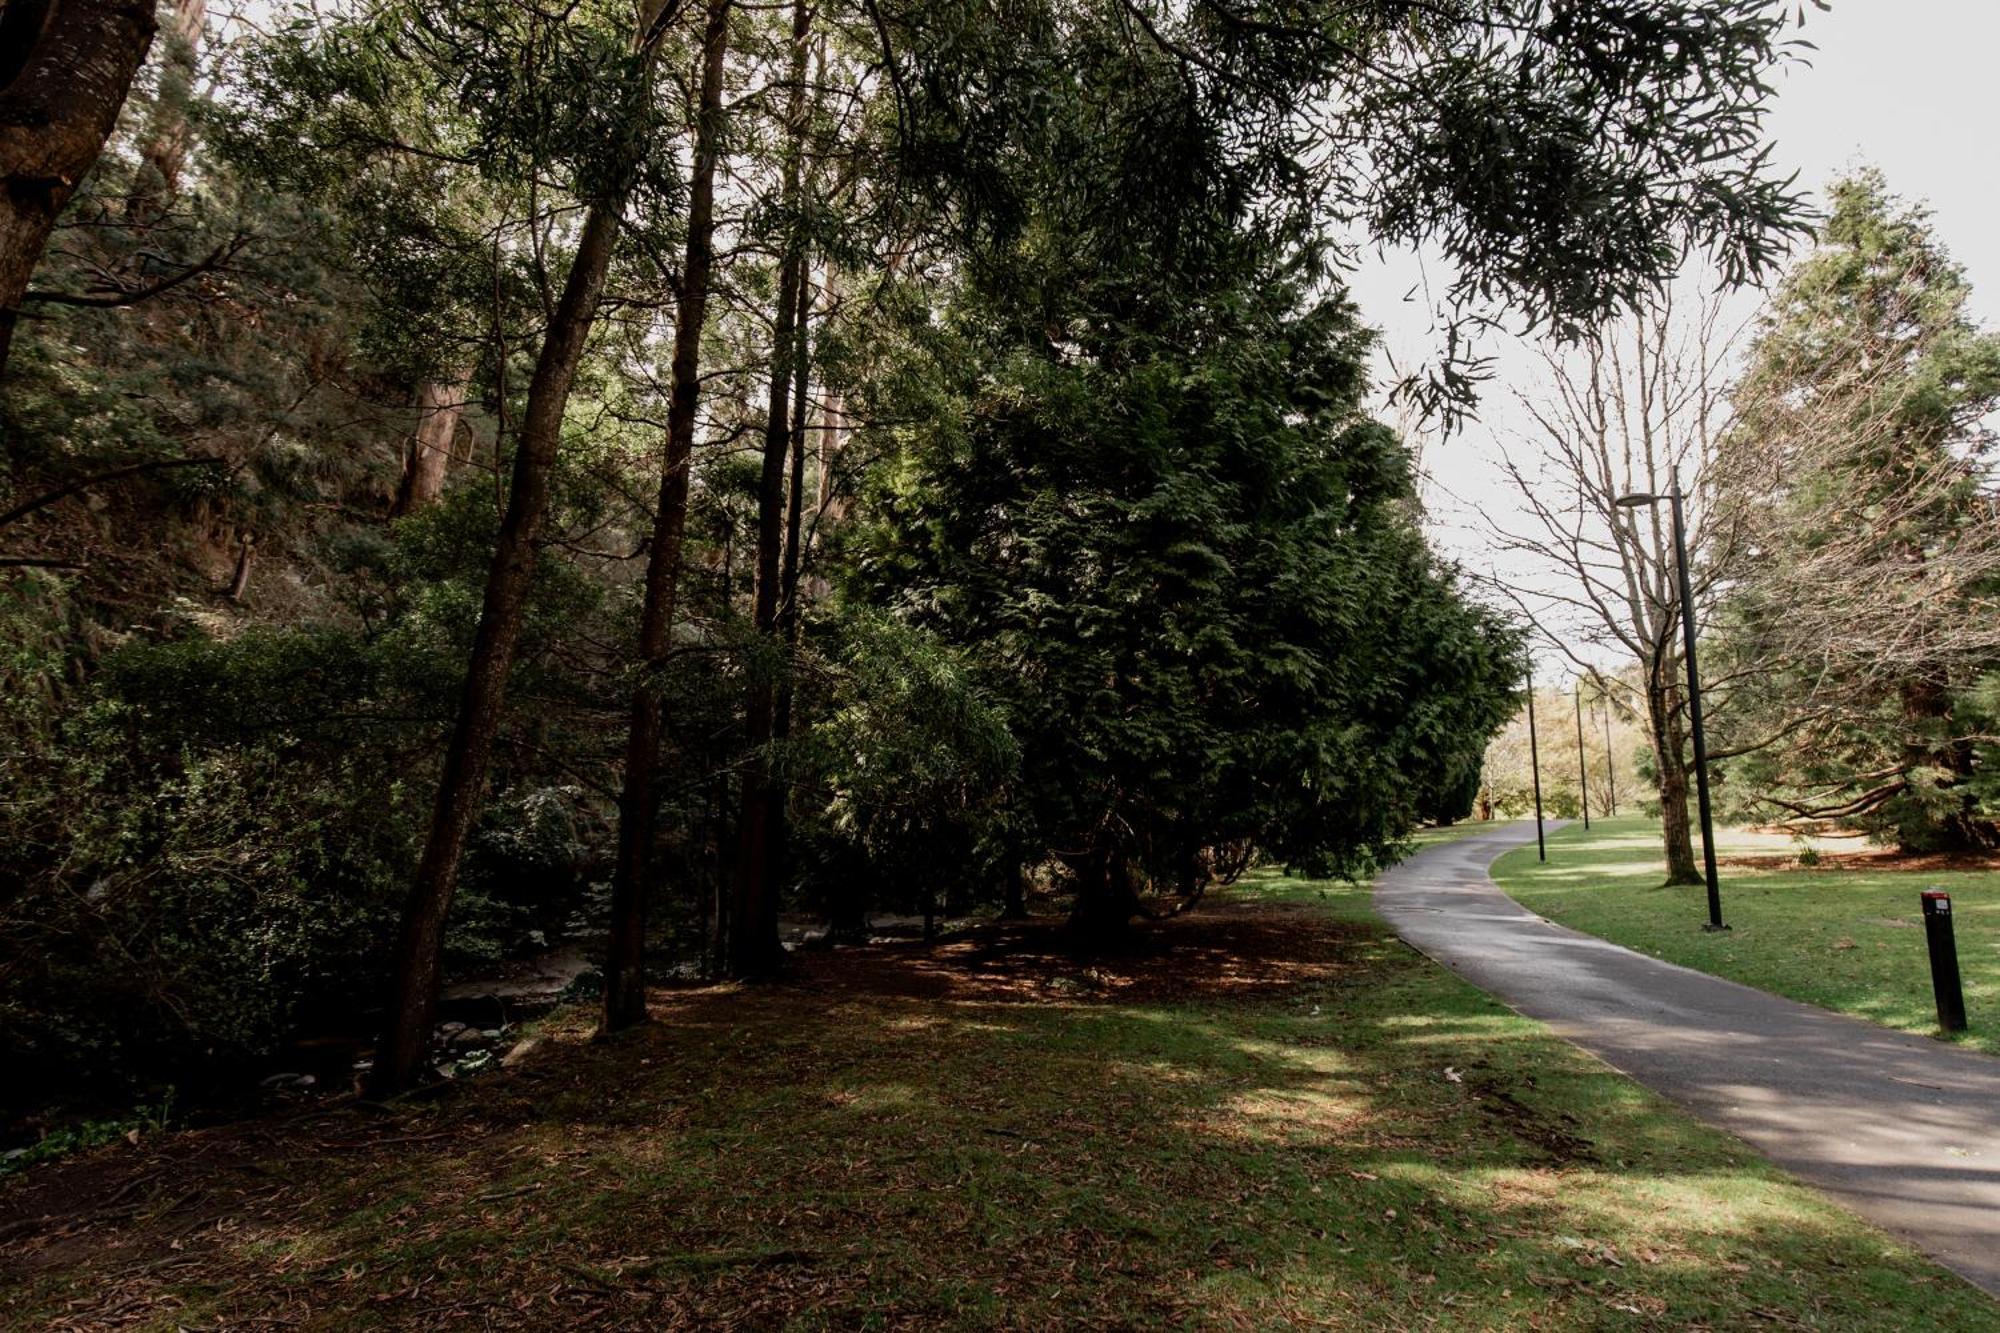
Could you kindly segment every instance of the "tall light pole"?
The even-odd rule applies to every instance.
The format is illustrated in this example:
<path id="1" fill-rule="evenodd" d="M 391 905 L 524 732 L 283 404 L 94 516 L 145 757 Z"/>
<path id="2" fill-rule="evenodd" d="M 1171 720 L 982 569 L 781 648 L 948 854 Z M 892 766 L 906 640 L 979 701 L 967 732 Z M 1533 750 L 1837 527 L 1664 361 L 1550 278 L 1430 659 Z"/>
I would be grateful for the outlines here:
<path id="1" fill-rule="evenodd" d="M 1602 700 L 1604 711 L 1604 725 L 1607 759 L 1607 788 L 1610 813 L 1614 818 L 1617 814 L 1617 807 L 1615 777 L 1615 753 L 1612 740 L 1612 725 L 1610 700 L 1607 692 Z"/>
<path id="2" fill-rule="evenodd" d="M 1538 860 L 1546 862 L 1543 812 L 1539 774 L 1538 745 L 1537 739 L 1532 666 L 1531 661 L 1527 668 L 1528 717 L 1530 727 L 1531 769 L 1537 830 Z"/>
<path id="3" fill-rule="evenodd" d="M 1709 919 L 1704 929 L 1715 931 L 1730 929 L 1722 919 L 1714 841 L 1702 707 L 1696 653 L 1697 633 L 1685 533 L 1683 498 L 1676 467 L 1671 476 L 1671 490 L 1664 495 L 1639 491 L 1617 497 L 1614 504 L 1623 508 L 1649 507 L 1664 499 L 1670 500 L 1676 555 L 1676 567 L 1687 676 L 1689 712 L 1697 786 L 1699 816 L 1703 840 Z"/>
<path id="4" fill-rule="evenodd" d="M 1587 752 L 1585 746 L 1583 720 L 1581 708 L 1581 676 L 1575 682 L 1574 691 L 1576 728 L 1579 750 L 1579 771 L 1583 827 L 1587 832 L 1590 827 L 1588 799 Z"/>

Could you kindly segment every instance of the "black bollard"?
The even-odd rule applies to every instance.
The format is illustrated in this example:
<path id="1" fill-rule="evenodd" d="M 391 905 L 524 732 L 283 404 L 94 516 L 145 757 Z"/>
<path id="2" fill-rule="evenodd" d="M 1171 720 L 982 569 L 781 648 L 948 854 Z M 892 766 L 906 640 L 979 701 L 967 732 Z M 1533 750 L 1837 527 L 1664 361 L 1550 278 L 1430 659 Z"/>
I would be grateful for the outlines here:
<path id="1" fill-rule="evenodd" d="M 1944 1033 L 1962 1032 L 1967 1026 L 1953 931 L 1950 895 L 1942 890 L 1928 890 L 1921 893 L 1922 908 L 1939 1025 Z"/>

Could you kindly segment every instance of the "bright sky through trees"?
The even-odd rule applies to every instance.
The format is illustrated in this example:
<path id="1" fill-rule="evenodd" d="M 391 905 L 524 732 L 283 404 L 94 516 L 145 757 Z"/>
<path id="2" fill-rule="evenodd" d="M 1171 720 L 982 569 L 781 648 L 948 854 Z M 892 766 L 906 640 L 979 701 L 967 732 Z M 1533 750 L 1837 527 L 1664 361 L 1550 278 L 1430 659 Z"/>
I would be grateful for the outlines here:
<path id="1" fill-rule="evenodd" d="M 1974 286 L 1970 313 L 1984 324 L 2000 324 L 2000 232 L 1992 224 L 2000 209 L 2000 143 L 1982 129 L 1992 115 L 1991 53 L 2000 40 L 2000 6 L 1984 0 L 1836 0 L 1829 12 L 1806 6 L 1802 37 L 1816 48 L 1780 79 L 1770 125 L 1779 161 L 1820 199 L 1832 178 L 1860 166 L 1878 167 L 1895 193 L 1933 209 L 1935 230 Z M 1518 586 L 1543 587 L 1555 575 L 1523 561 L 1500 559 L 1491 552 L 1481 515 L 1510 524 L 1519 504 L 1500 471 L 1495 442 L 1520 430 L 1522 415 L 1514 395 L 1543 390 L 1545 374 L 1533 354 L 1494 341 L 1495 375 L 1484 397 L 1480 421 L 1425 449 L 1426 500 L 1435 537 L 1475 573 L 1493 572 Z M 1383 329 L 1385 351 L 1406 367 L 1434 347 L 1423 289 L 1427 267 L 1405 253 L 1371 261 L 1355 279 L 1355 293 L 1367 319 Z M 1754 317 L 1759 299 L 1743 295 L 1737 321 Z M 1433 292 L 1443 290 L 1439 272 L 1427 272 Z"/>

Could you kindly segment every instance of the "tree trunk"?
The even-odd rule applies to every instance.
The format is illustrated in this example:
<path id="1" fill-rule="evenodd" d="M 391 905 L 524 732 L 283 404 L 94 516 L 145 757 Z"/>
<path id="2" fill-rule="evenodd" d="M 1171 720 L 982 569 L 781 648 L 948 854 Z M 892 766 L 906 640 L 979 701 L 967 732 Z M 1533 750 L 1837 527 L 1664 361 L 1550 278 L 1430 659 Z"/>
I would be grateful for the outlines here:
<path id="1" fill-rule="evenodd" d="M 793 395 L 790 426 L 790 474 L 780 595 L 779 631 L 789 655 L 796 655 L 802 627 L 801 582 L 805 439 L 807 432 L 811 306 L 809 265 L 800 263 L 797 302 L 798 315 L 792 379 Z M 793 697 L 793 680 L 789 673 L 780 681 L 773 733 L 780 741 L 790 738 Z"/>
<path id="2" fill-rule="evenodd" d="M 657 777 L 664 726 L 661 678 L 669 656 L 683 550 L 693 444 L 700 390 L 699 355 L 713 261 L 714 177 L 722 130 L 722 82 L 727 49 L 731 0 L 711 0 L 704 32 L 697 132 L 692 173 L 685 260 L 678 298 L 666 447 L 659 482 L 638 643 L 639 671 L 629 708 L 601 1030 L 616 1031 L 644 1021 L 646 1014 L 644 971 L 646 904 L 657 818 Z"/>
<path id="3" fill-rule="evenodd" d="M 79 182 L 95 164 L 152 41 L 156 25 L 154 0 L 11 0 L 0 13 L 0 151 L 0 374 L 3 378 L 21 302 L 60 213 Z"/>
<path id="4" fill-rule="evenodd" d="M 767 646 L 782 647 L 778 631 L 781 547 L 786 516 L 787 461 L 791 446 L 790 409 L 803 245 L 796 221 L 802 169 L 805 98 L 805 60 L 809 13 L 802 0 L 794 6 L 791 90 L 787 119 L 791 142 L 781 191 L 789 232 L 779 278 L 767 420 L 758 493 L 758 519 L 752 625 Z M 782 970 L 784 953 L 777 929 L 777 866 L 782 825 L 772 812 L 785 795 L 773 777 L 769 747 L 775 733 L 776 692 L 769 664 L 757 664 L 750 673 L 745 711 L 748 758 L 745 769 L 736 882 L 732 969 L 738 976 L 763 977 Z"/>
<path id="5" fill-rule="evenodd" d="M 234 603 L 240 603 L 247 592 L 252 570 L 256 537 L 252 532 L 244 531 L 238 535 L 238 553 L 228 593 L 229 600 Z"/>
<path id="6" fill-rule="evenodd" d="M 1975 768 L 1972 742 L 1943 740 L 1953 734 L 1953 702 L 1947 681 L 1936 675 L 1904 681 L 1900 689 L 1900 703 L 1908 732 L 1902 758 L 1911 786 L 1931 780 L 1918 776 L 1918 769 L 1938 770 L 1947 775 L 1935 786 L 1944 790 L 1960 789 L 1960 798 L 1940 809 L 1919 798 L 1907 799 L 1897 823 L 1897 846 L 1905 852 L 1966 852 L 1992 849 L 1996 841 L 1995 824 L 1979 816 L 1976 798 L 1964 789 Z"/>
<path id="7" fill-rule="evenodd" d="M 1025 920 L 1029 915 L 1026 903 L 1026 889 L 1027 877 L 1026 866 L 1015 861 L 1005 870 L 1003 888 L 1004 904 L 1001 916 L 1002 920 Z"/>
<path id="8" fill-rule="evenodd" d="M 142 227 L 160 218 L 176 197 L 191 138 L 187 112 L 196 77 L 199 47 L 204 34 L 207 0 L 175 0 L 156 96 L 140 148 L 141 167 L 127 199 L 127 220 Z"/>
<path id="9" fill-rule="evenodd" d="M 783 648 L 787 668 L 778 682 L 773 714 L 772 737 L 781 743 L 791 739 L 793 726 L 794 680 L 790 665 L 796 661 L 801 636 L 802 613 L 800 584 L 804 463 L 809 371 L 810 267 L 801 259 L 795 300 L 798 313 L 791 374 L 792 390 L 789 448 L 790 468 L 782 568 L 780 574 L 777 637 Z M 773 879 L 783 878 L 789 845 L 787 785 L 779 781 L 768 788 L 768 831 Z"/>
<path id="10" fill-rule="evenodd" d="M 1684 748 L 1684 732 L 1677 709 L 1679 692 L 1670 687 L 1648 689 L 1647 703 L 1662 810 L 1662 836 L 1667 869 L 1666 885 L 1698 885 L 1706 882 L 1693 851 L 1691 822 L 1688 809 L 1689 777 Z M 1670 661 L 1654 671 L 1673 669 Z"/>
<path id="11" fill-rule="evenodd" d="M 378 1094 L 410 1087 L 419 1075 L 429 1042 L 439 981 L 443 936 L 463 848 L 479 805 L 522 622 L 535 559 L 535 541 L 545 514 L 563 415 L 594 316 L 620 225 L 623 192 L 591 203 L 567 277 L 540 349 L 517 439 L 511 487 L 488 576 L 481 615 L 425 845 L 402 920 L 385 1029 L 370 1084 Z"/>
<path id="12" fill-rule="evenodd" d="M 427 380 L 419 387 L 418 402 L 419 414 L 391 515 L 403 516 L 425 508 L 440 497 L 462 414 L 469 377 L 455 373 L 443 380 Z"/>
<path id="13" fill-rule="evenodd" d="M 734 792 L 726 777 L 718 773 L 714 781 L 711 800 L 713 834 L 714 872 L 710 902 L 707 974 L 712 977 L 722 976 L 728 971 L 730 928 L 729 917 L 734 858 L 736 846 L 730 815 L 734 805 Z"/>
<path id="14" fill-rule="evenodd" d="M 1108 850 L 1092 852 L 1076 858 L 1064 858 L 1075 879 L 1075 896 L 1069 923 L 1073 942 L 1083 953 L 1114 949 L 1130 940 L 1130 925 L 1139 908 L 1128 870 L 1122 857 Z"/>

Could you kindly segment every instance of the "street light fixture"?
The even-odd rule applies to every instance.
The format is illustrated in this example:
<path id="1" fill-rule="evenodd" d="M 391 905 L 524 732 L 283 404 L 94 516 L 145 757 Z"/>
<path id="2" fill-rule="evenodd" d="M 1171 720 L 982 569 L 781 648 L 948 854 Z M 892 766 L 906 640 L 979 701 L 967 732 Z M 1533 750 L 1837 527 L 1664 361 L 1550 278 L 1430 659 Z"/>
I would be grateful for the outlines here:
<path id="1" fill-rule="evenodd" d="M 1664 499 L 1670 501 L 1676 556 L 1676 567 L 1689 695 L 1689 716 L 1693 744 L 1700 822 L 1703 841 L 1709 920 L 1703 929 L 1717 931 L 1730 929 L 1722 919 L 1714 841 L 1702 707 L 1696 652 L 1696 627 L 1684 525 L 1683 497 L 1676 467 L 1671 476 L 1671 489 L 1666 493 L 1635 492 L 1617 497 L 1614 504 L 1621 508 L 1651 507 Z"/>

